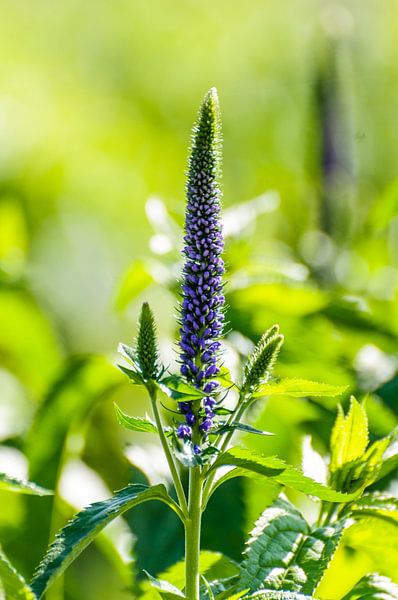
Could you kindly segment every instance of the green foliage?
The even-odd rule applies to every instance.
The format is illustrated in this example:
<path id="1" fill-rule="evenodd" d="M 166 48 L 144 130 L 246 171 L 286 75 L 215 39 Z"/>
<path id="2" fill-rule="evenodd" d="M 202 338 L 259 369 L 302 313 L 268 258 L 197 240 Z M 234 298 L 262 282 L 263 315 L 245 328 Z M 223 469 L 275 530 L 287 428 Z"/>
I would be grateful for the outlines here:
<path id="1" fill-rule="evenodd" d="M 355 494 L 349 495 L 332 489 L 313 480 L 302 473 L 298 470 L 276 457 L 269 457 L 236 447 L 226 452 L 217 458 L 213 468 L 216 469 L 225 465 L 237 467 L 222 476 L 216 483 L 217 487 L 232 477 L 245 476 L 247 472 L 249 477 L 253 474 L 260 476 L 265 476 L 278 484 L 319 498 L 326 501 L 333 502 L 347 502 L 354 498 Z"/>
<path id="2" fill-rule="evenodd" d="M 146 501 L 157 500 L 164 502 L 174 509 L 175 506 L 163 485 L 149 487 L 139 484 L 131 484 L 125 488 L 115 493 L 113 497 L 108 500 L 95 503 L 81 512 L 61 530 L 34 574 L 31 584 L 34 593 L 40 598 L 54 579 L 62 574 L 65 570 L 93 540 L 104 527 L 113 520 L 131 508 Z"/>
<path id="3" fill-rule="evenodd" d="M 350 403 L 350 408 L 346 417 L 340 405 L 338 408 L 338 415 L 331 436 L 331 462 L 330 467 L 332 473 L 363 455 L 368 445 L 369 440 L 368 431 L 368 423 L 366 413 L 363 407 L 352 397 Z"/>
<path id="4" fill-rule="evenodd" d="M 345 524 L 343 520 L 336 525 L 312 530 L 297 509 L 284 500 L 277 500 L 273 506 L 265 510 L 257 522 L 248 542 L 242 567 L 239 585 L 243 588 L 249 587 L 253 591 L 263 588 L 267 589 L 300 592 L 311 595 L 315 590 L 323 574 L 334 554 L 342 535 Z"/>
<path id="5" fill-rule="evenodd" d="M 204 393 L 193 386 L 185 382 L 183 378 L 177 375 L 171 375 L 164 378 L 160 381 L 158 383 L 159 388 L 168 396 L 174 400 L 183 401 L 188 401 L 201 399 L 204 395 Z"/>
<path id="6" fill-rule="evenodd" d="M 347 389 L 343 386 L 338 386 L 317 382 L 296 378 L 291 379 L 283 379 L 280 381 L 265 383 L 258 388 L 253 395 L 253 397 L 259 397 L 279 395 L 286 395 L 301 398 L 309 396 L 310 397 L 332 397 L 340 395 Z"/>
<path id="7" fill-rule="evenodd" d="M 25 481 L 20 480 L 3 473 L 0 473 L 0 489 L 31 495 L 44 496 L 52 495 L 53 492 L 35 484 L 31 482 Z"/>
<path id="8" fill-rule="evenodd" d="M 158 591 L 161 597 L 165 600 L 174 600 L 180 598 L 185 598 L 184 594 L 177 588 L 173 585 L 166 581 L 162 579 L 156 579 L 152 577 L 149 573 L 145 572 L 149 580 L 152 587 Z"/>
<path id="9" fill-rule="evenodd" d="M 35 595 L 23 578 L 12 565 L 2 550 L 0 548 L 0 587 L 2 587 L 5 593 L 6 600 L 37 600 Z"/>
<path id="10" fill-rule="evenodd" d="M 398 586 L 392 582 L 389 578 L 381 576 L 377 574 L 370 574 L 363 577 L 348 594 L 346 594 L 342 600 L 366 600 L 371 598 L 373 600 L 398 600 Z"/>
<path id="11" fill-rule="evenodd" d="M 149 417 L 145 418 L 141 417 L 133 417 L 126 414 L 115 403 L 115 410 L 117 419 L 120 425 L 121 425 L 127 429 L 138 432 L 153 433 L 157 434 L 158 430 L 156 425 Z"/>

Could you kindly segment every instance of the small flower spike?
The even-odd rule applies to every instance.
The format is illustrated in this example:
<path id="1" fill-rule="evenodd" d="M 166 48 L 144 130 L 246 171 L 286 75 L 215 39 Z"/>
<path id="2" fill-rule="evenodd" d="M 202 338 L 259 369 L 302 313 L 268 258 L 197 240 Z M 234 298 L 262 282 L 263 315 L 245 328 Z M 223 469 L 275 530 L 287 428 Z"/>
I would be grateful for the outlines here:
<path id="1" fill-rule="evenodd" d="M 157 347 L 156 327 L 154 317 L 148 303 L 143 303 L 139 319 L 139 328 L 136 346 L 136 362 L 140 370 L 144 380 L 156 379 L 160 371 L 158 345 Z"/>
<path id="2" fill-rule="evenodd" d="M 275 325 L 263 334 L 263 335 L 251 355 L 245 369 L 245 373 L 242 388 L 242 393 L 248 393 L 253 391 L 262 383 L 266 380 L 276 360 L 283 342 L 284 338 L 279 332 L 279 326 Z"/>

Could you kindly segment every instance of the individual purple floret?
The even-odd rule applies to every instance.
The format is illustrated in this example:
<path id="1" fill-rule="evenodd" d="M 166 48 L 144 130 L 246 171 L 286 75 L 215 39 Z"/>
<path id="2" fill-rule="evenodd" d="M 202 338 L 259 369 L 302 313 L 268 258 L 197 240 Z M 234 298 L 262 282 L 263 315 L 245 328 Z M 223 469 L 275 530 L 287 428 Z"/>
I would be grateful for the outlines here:
<path id="1" fill-rule="evenodd" d="M 184 246 L 185 261 L 183 275 L 181 311 L 180 346 L 181 374 L 191 383 L 208 394 L 199 407 L 197 402 L 179 404 L 180 411 L 184 414 L 186 423 L 192 429 L 192 433 L 184 437 L 200 442 L 212 428 L 214 414 L 212 410 L 216 402 L 215 395 L 219 384 L 212 380 L 220 371 L 217 361 L 223 327 L 224 316 L 223 311 L 224 301 L 222 277 L 224 272 L 224 264 L 221 256 L 224 246 L 220 220 L 221 194 L 218 185 L 220 170 L 220 130 L 218 97 L 214 88 L 209 91 L 200 107 L 197 121 L 193 131 L 193 140 L 189 161 Z M 183 437 L 185 429 L 180 424 L 178 436 Z M 201 451 L 197 443 L 195 452 Z"/>

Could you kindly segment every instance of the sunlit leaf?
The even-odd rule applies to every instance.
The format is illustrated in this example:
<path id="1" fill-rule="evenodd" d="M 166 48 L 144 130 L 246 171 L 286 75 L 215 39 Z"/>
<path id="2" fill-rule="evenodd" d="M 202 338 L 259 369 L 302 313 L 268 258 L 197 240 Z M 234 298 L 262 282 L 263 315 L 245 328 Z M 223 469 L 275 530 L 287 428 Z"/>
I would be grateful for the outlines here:
<path id="1" fill-rule="evenodd" d="M 20 480 L 3 473 L 0 473 L 0 489 L 31 495 L 44 496 L 52 495 L 53 492 L 35 484 L 31 482 L 27 481 Z"/>
<path id="2" fill-rule="evenodd" d="M 185 598 L 184 594 L 176 587 L 167 581 L 162 579 L 157 579 L 151 576 L 148 572 L 144 571 L 149 580 L 151 586 L 159 592 L 160 596 L 166 600 L 175 600 L 179 598 Z"/>
<path id="3" fill-rule="evenodd" d="M 245 476 L 245 471 L 269 478 L 277 483 L 330 502 L 347 502 L 356 497 L 356 493 L 351 495 L 336 491 L 307 477 L 298 470 L 276 457 L 268 457 L 242 448 L 234 447 L 218 457 L 214 464 L 213 469 L 225 465 L 238 467 L 238 471 L 232 471 L 226 475 L 222 482 L 234 476 Z M 216 482 L 216 488 L 221 482 Z"/>
<path id="4" fill-rule="evenodd" d="M 369 441 L 367 416 L 364 408 L 358 403 L 354 397 L 351 397 L 349 413 L 345 416 L 341 407 L 339 405 L 338 414 L 331 435 L 331 457 L 330 468 L 332 472 L 348 463 L 363 456 Z"/>
<path id="5" fill-rule="evenodd" d="M 156 424 L 151 420 L 149 418 L 129 416 L 120 409 L 116 403 L 114 403 L 115 410 L 118 421 L 121 425 L 127 429 L 138 432 L 155 433 L 159 433 Z"/>
<path id="6" fill-rule="evenodd" d="M 35 594 L 40 598 L 55 579 L 63 573 L 66 569 L 94 539 L 108 523 L 128 510 L 141 503 L 152 500 L 159 500 L 167 504 L 174 509 L 174 505 L 164 486 L 160 485 L 150 487 L 140 484 L 131 484 L 115 493 L 114 496 L 104 501 L 96 502 L 79 513 L 59 532 L 44 558 L 39 565 L 31 582 L 31 586 Z"/>
<path id="7" fill-rule="evenodd" d="M 284 379 L 280 381 L 262 384 L 253 395 L 253 397 L 258 397 L 278 395 L 286 395 L 295 397 L 318 396 L 328 396 L 332 397 L 340 395 L 347 389 L 346 386 L 339 386 L 297 378 L 290 379 Z"/>

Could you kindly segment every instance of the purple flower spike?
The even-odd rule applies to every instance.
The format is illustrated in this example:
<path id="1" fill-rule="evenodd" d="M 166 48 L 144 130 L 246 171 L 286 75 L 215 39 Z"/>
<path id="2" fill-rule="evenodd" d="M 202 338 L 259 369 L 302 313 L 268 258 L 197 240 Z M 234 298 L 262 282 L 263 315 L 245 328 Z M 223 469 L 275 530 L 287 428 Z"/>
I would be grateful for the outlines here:
<path id="1" fill-rule="evenodd" d="M 224 321 L 223 309 L 224 305 L 223 284 L 224 264 L 221 256 L 224 244 L 220 220 L 221 202 L 221 193 L 219 188 L 221 135 L 217 91 L 213 88 L 206 95 L 200 107 L 197 120 L 193 130 L 192 146 L 189 161 L 184 246 L 185 263 L 183 270 L 181 313 L 181 333 L 180 344 L 181 374 L 193 385 L 207 394 L 215 394 L 219 385 L 210 379 L 219 372 L 217 361 Z M 206 397 L 199 407 L 197 402 L 192 402 L 192 410 L 187 410 L 184 404 L 179 406 L 190 429 L 194 447 L 200 449 L 199 445 L 213 425 L 211 408 L 216 403 L 212 397 Z M 207 414 L 204 418 L 202 409 L 207 407 Z M 180 425 L 178 431 L 184 432 L 184 425 Z"/>

